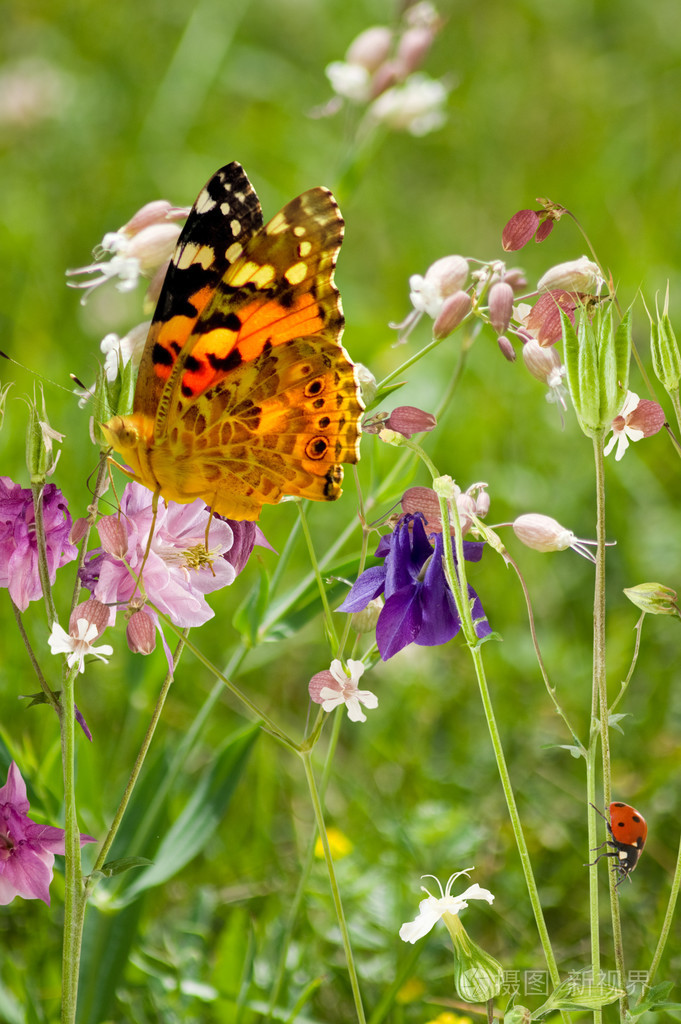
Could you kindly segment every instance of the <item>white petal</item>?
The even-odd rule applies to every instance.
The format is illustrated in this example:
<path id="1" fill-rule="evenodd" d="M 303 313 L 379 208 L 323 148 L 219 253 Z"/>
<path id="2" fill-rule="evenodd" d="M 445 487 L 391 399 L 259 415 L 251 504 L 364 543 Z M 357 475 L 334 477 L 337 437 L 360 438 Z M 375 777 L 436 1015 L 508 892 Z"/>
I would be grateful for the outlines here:
<path id="1" fill-rule="evenodd" d="M 352 721 L 366 722 L 366 715 L 362 711 L 359 701 L 355 695 L 346 699 L 345 702 L 349 719 Z"/>
<path id="2" fill-rule="evenodd" d="M 369 709 L 375 709 L 378 705 L 378 698 L 372 691 L 358 690 L 356 693 L 356 699 Z"/>
<path id="3" fill-rule="evenodd" d="M 48 642 L 52 654 L 63 653 L 68 653 L 73 651 L 73 644 L 72 639 L 56 621 L 52 627 Z"/>
<path id="4" fill-rule="evenodd" d="M 432 896 L 420 903 L 418 916 L 414 921 L 403 924 L 400 929 L 399 934 L 403 940 L 412 944 L 429 932 L 441 917 L 443 912 L 442 901 Z"/>
<path id="5" fill-rule="evenodd" d="M 474 883 L 457 898 L 461 900 L 478 899 L 486 900 L 490 905 L 494 900 L 494 895 L 488 890 L 480 887 L 478 883 Z"/>

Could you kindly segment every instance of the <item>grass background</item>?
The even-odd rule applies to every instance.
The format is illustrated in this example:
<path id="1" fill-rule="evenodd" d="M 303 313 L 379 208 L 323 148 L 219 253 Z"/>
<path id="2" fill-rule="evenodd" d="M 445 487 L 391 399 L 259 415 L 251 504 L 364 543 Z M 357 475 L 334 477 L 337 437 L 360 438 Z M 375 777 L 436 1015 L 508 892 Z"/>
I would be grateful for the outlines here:
<path id="1" fill-rule="evenodd" d="M 68 389 L 71 371 L 88 383 L 95 375 L 100 337 L 138 322 L 140 298 L 101 288 L 83 308 L 64 284 L 64 269 L 85 264 L 93 245 L 151 197 L 189 204 L 212 171 L 232 158 L 243 163 L 269 216 L 301 190 L 321 182 L 337 190 L 347 225 L 337 276 L 347 318 L 345 346 L 380 378 L 404 358 L 386 324 L 408 310 L 408 277 L 446 253 L 501 259 L 500 229 L 512 213 L 546 195 L 575 211 L 628 306 L 642 287 L 649 304 L 671 279 L 673 314 L 679 310 L 681 14 L 674 0 L 440 3 L 445 23 L 425 66 L 452 84 L 446 127 L 422 139 L 387 133 L 353 181 L 341 173 L 351 155 L 352 117 L 312 120 L 307 113 L 330 97 L 323 70 L 365 26 L 396 19 L 393 4 L 329 0 L 173 0 L 103 4 L 5 3 L 0 92 L 0 326 L 3 350 Z M 416 912 L 419 876 L 476 865 L 475 879 L 497 894 L 493 908 L 473 907 L 464 917 L 471 934 L 511 970 L 544 968 L 470 667 L 460 645 L 411 649 L 366 677 L 381 706 L 363 727 L 343 727 L 327 798 L 329 818 L 355 845 L 338 866 L 368 1009 L 373 1010 L 410 955 L 396 929 Z M 300 765 L 263 735 L 255 745 L 228 808 L 198 855 L 165 885 L 118 914 L 106 906 L 106 884 L 86 981 L 97 979 L 101 1000 L 84 1000 L 83 1021 L 224 1021 L 257 1019 L 250 1002 L 266 994 L 313 821 Z M 563 973 L 588 966 L 583 764 L 558 747 L 569 740 L 546 699 L 534 661 L 518 585 L 489 552 L 472 577 L 502 642 L 485 648 L 493 697 L 558 959 Z M 568 412 L 565 429 L 521 364 L 508 365 L 484 331 L 473 348 L 462 387 L 427 444 L 437 465 L 462 483 L 489 480 L 494 523 L 531 510 L 553 515 L 580 536 L 593 536 L 595 514 L 590 447 Z M 649 821 L 649 841 L 633 882 L 622 890 L 627 966 L 646 970 L 666 903 L 679 829 L 679 747 L 678 626 L 658 618 L 646 624 L 642 654 L 613 739 L 614 795 L 641 808 Z M 679 578 L 679 476 L 671 448 L 662 433 L 607 467 L 609 535 L 618 542 L 609 555 L 609 680 L 614 695 L 630 664 L 636 614 L 621 587 L 656 578 L 674 587 Z M 111 664 L 89 668 L 77 697 L 96 738 L 79 749 L 82 827 L 102 836 L 113 812 L 160 685 L 163 657 L 130 658 L 119 628 Z M 586 738 L 590 694 L 592 569 L 572 554 L 550 557 L 527 552 L 508 538 L 531 587 L 544 656 L 561 701 Z M 52 908 L 19 900 L 0 911 L 0 1020 L 53 1020 L 59 993 L 60 876 L 56 876 Z M 27 712 L 16 696 L 37 690 L 6 599 L 1 602 L 0 734 L 31 785 L 36 817 L 60 821 L 60 770 L 56 723 L 45 710 Z M 342 1021 L 353 1015 L 322 862 L 316 863 L 289 955 L 285 1006 L 313 987 L 295 1019 Z M 294 731 L 302 729 L 307 709 L 307 681 L 329 658 L 318 621 L 250 651 L 239 669 L 238 684 Z M 87 438 L 87 417 L 66 392 L 46 387 L 51 424 L 68 435 L 56 479 L 76 516 L 84 513 L 96 453 Z M 174 685 L 145 783 L 149 800 L 214 684 L 189 655 Z M 218 700 L 159 812 L 157 836 L 171 826 L 241 720 L 227 699 Z M 421 984 L 385 1011 L 390 1021 L 429 1021 L 453 996 L 450 952 L 443 933 L 424 942 L 413 973 Z M 227 665 L 240 640 L 231 617 L 278 564 L 274 553 L 255 557 L 231 590 L 211 598 L 217 616 L 195 639 L 218 664 Z M 3 362 L 1 382 L 14 381 L 0 438 L 3 474 L 27 485 L 23 448 L 30 373 Z M 456 335 L 412 371 L 396 402 L 434 407 L 456 362 Z M 552 263 L 581 256 L 585 244 L 565 220 L 546 243 L 517 255 L 532 282 Z M 320 554 L 355 514 L 351 481 L 339 505 L 309 510 Z M 388 472 L 396 455 L 366 436 L 360 476 L 368 489 Z M 281 552 L 296 520 L 293 506 L 263 512 L 264 533 Z M 21 118 L 10 114 L 17 78 L 48 81 L 47 89 Z M 304 547 L 298 542 L 275 596 L 282 601 L 307 570 Z M 28 633 L 48 669 L 45 618 L 37 604 L 25 616 Z M 677 929 L 658 980 L 674 980 L 681 966 Z M 635 342 L 647 353 L 648 324 L 639 300 L 635 308 Z M 57 583 L 58 606 L 64 621 L 72 578 L 66 568 Z"/>

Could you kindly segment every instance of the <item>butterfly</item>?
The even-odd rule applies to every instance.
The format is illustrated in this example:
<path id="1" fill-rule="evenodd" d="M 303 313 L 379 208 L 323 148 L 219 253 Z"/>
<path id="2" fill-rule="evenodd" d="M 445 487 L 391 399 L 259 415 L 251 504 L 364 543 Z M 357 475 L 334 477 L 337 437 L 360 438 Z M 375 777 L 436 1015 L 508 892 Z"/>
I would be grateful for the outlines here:
<path id="1" fill-rule="evenodd" d="M 162 288 L 141 360 L 131 416 L 115 416 L 102 426 L 106 440 L 127 462 L 126 474 L 166 499 L 186 504 L 200 498 L 215 512 L 236 520 L 257 520 L 263 505 L 277 503 L 285 495 L 332 501 L 341 494 L 342 464 L 358 462 L 362 405 L 355 368 L 340 342 L 344 323 L 339 294 L 332 278 L 343 235 L 343 221 L 333 194 L 324 187 L 312 188 L 291 201 L 264 226 L 258 198 L 242 167 L 234 161 L 216 172 L 199 194 L 179 238 Z"/>

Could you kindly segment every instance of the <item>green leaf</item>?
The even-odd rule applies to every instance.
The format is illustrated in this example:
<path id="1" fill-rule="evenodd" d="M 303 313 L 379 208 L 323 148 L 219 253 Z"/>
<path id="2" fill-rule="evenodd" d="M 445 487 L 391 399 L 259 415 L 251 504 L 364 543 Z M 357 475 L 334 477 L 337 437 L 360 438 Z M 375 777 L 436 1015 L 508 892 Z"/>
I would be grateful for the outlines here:
<path id="1" fill-rule="evenodd" d="M 154 862 L 144 857 L 135 857 L 133 856 L 114 860 L 106 862 L 98 873 L 105 877 L 112 877 L 119 874 L 136 867 L 146 867 Z"/>
<path id="2" fill-rule="evenodd" d="M 123 890 L 112 904 L 114 908 L 123 907 L 132 902 L 143 892 L 166 882 L 180 872 L 206 845 L 223 819 L 235 788 L 244 768 L 252 746 L 260 732 L 259 726 L 250 726 L 230 738 L 213 759 L 208 770 L 196 784 L 189 802 L 164 837 L 154 857 L 152 865 L 144 870 L 127 889 Z"/>
<path id="3" fill-rule="evenodd" d="M 646 1012 L 667 1011 L 676 1011 L 681 1010 L 681 1003 L 669 1001 L 666 999 L 674 984 L 673 982 L 666 981 L 652 987 L 642 1000 L 629 1010 L 630 1016 L 636 1017 Z"/>
<path id="4" fill-rule="evenodd" d="M 572 1011 L 583 1009 L 596 1009 L 622 998 L 626 993 L 621 989 L 605 984 L 599 985 L 581 984 L 578 979 L 568 979 L 556 988 L 545 1003 L 533 1013 L 533 1019 L 539 1019 L 549 1013 L 557 1010 Z"/>

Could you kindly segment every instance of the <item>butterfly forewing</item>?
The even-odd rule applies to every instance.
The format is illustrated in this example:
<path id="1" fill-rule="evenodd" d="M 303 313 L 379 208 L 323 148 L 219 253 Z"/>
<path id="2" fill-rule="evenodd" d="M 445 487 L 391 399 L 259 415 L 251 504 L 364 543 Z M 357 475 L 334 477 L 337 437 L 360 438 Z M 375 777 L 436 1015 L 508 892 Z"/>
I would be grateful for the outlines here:
<path id="1" fill-rule="evenodd" d="M 182 231 L 164 281 L 141 362 L 134 402 L 134 411 L 155 416 L 162 392 L 177 357 L 189 338 L 198 318 L 215 293 L 215 289 L 229 268 L 230 262 L 228 251 L 235 242 L 249 238 L 262 226 L 262 213 L 258 198 L 240 164 L 232 162 L 216 172 L 199 194 Z"/>
<path id="2" fill-rule="evenodd" d="M 324 331 L 340 341 L 343 323 L 339 294 L 333 282 L 333 274 L 343 234 L 343 222 L 333 196 L 325 188 L 315 188 L 294 199 L 264 227 L 244 243 L 233 243 L 230 253 L 230 265 L 199 317 L 173 368 L 172 379 L 168 381 L 156 421 L 156 438 L 162 438 L 165 427 L 163 420 L 166 410 L 174 409 L 171 415 L 179 414 L 183 406 L 211 388 L 242 362 L 254 360 L 268 346 L 276 347 L 288 341 Z"/>

